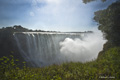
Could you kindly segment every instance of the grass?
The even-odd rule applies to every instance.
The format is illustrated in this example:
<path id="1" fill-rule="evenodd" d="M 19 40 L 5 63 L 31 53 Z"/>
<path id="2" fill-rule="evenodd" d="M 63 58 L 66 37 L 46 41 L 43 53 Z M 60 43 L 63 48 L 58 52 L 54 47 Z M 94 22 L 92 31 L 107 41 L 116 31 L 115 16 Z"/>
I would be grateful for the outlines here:
<path id="1" fill-rule="evenodd" d="M 0 66 L 0 80 L 119 80 L 120 78 L 120 48 L 118 47 L 114 47 L 116 48 L 112 48 L 105 52 L 103 56 L 102 56 L 98 59 L 94 61 L 84 63 L 78 62 L 74 62 L 64 63 L 60 65 L 53 65 L 45 67 L 37 68 L 30 68 L 25 66 L 25 63 L 22 64 L 24 64 L 23 68 L 19 68 L 17 63 L 16 65 L 15 63 L 19 60 L 14 59 L 14 57 L 13 56 L 7 57 L 3 56 L 5 57 L 0 58 L 1 65 Z"/>

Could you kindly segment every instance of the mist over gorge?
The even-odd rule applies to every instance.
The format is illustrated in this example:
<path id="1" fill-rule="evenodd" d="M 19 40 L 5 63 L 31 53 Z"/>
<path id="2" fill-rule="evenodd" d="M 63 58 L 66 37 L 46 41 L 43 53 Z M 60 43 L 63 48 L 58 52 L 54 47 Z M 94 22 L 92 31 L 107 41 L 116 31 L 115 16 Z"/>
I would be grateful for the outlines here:
<path id="1" fill-rule="evenodd" d="M 107 41 L 103 39 L 102 33 L 98 32 L 94 32 L 96 33 L 89 34 L 86 36 L 82 37 L 82 39 L 78 38 L 73 39 L 71 38 L 66 38 L 64 41 L 60 42 L 61 49 L 60 50 L 63 55 L 67 58 L 68 58 L 68 61 L 79 62 L 83 62 L 95 60 L 98 56 L 98 54 L 103 48 L 103 44 Z"/>

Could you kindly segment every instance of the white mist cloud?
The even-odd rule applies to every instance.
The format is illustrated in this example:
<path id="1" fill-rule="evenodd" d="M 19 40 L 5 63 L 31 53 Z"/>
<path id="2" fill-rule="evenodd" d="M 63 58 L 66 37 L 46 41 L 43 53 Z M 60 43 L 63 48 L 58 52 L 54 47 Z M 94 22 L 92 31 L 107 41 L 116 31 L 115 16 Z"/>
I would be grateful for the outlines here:
<path id="1" fill-rule="evenodd" d="M 92 34 L 91 34 L 87 36 L 83 37 L 83 38 L 82 40 L 78 38 L 75 39 L 67 38 L 62 42 L 60 42 L 61 50 L 60 48 L 61 55 L 65 57 L 67 61 L 71 61 L 76 62 L 78 61 L 83 62 L 89 61 L 97 58 L 99 52 L 103 49 L 103 45 L 106 41 L 105 39 L 104 41 L 101 33 L 94 33 Z"/>

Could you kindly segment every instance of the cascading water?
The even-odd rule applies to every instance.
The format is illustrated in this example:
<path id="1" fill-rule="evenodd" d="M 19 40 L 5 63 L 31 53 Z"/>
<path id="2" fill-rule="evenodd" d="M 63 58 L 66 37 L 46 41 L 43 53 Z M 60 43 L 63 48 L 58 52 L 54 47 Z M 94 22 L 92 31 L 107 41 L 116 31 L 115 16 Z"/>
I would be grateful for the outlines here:
<path id="1" fill-rule="evenodd" d="M 82 47 L 81 46 L 79 46 L 79 43 L 82 44 L 83 42 L 85 42 L 85 39 L 84 38 L 86 38 L 88 36 L 93 33 L 56 33 L 54 32 L 54 33 L 51 33 L 51 32 L 22 32 L 22 33 L 18 33 L 16 32 L 16 33 L 14 33 L 14 37 L 15 37 L 18 47 L 19 48 L 20 52 L 23 57 L 26 60 L 26 62 L 31 63 L 32 64 L 32 66 L 37 66 L 37 67 L 40 67 L 40 66 L 47 66 L 47 65 L 51 65 L 51 64 L 59 64 L 64 62 L 74 61 L 77 62 L 77 61 L 81 61 L 82 62 L 88 61 L 89 59 L 84 59 L 83 61 L 82 58 L 85 58 L 85 55 L 82 55 L 83 53 L 85 54 L 84 52 L 87 52 L 88 49 L 86 49 L 86 47 L 82 45 Z M 65 44 L 69 42 L 70 38 L 71 40 L 78 40 L 79 43 L 76 43 L 74 42 L 72 45 Z M 77 47 L 73 47 L 77 45 L 74 45 L 74 43 L 76 44 L 78 44 L 78 47 L 79 49 L 77 50 Z M 94 57 L 91 58 L 93 59 L 97 57 L 97 55 L 94 56 Z M 76 51 L 75 51 L 75 53 L 74 53 L 74 50 L 77 50 L 77 54 Z M 73 50 L 73 51 L 70 51 L 70 50 Z M 82 51 L 82 54 L 81 54 L 81 51 Z M 80 42 L 80 41 L 82 41 Z M 85 47 L 83 48 L 83 47 Z M 89 43 L 88 43 L 89 44 Z M 67 46 L 67 47 L 66 46 Z M 87 55 L 87 54 L 86 54 Z M 80 59 L 81 58 L 81 59 Z"/>

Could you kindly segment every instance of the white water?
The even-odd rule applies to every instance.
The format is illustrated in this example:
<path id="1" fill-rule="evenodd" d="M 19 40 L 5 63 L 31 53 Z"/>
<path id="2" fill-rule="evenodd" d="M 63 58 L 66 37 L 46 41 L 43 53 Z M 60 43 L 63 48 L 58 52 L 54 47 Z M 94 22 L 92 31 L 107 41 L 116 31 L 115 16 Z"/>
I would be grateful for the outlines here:
<path id="1" fill-rule="evenodd" d="M 105 42 L 105 40 L 103 40 L 101 34 L 87 33 L 51 33 L 39 32 L 41 33 L 33 32 L 25 32 L 21 33 L 14 33 L 15 38 L 19 49 L 21 54 L 26 61 L 32 63 L 32 66 L 37 66 L 37 67 L 50 65 L 53 64 L 60 64 L 60 63 L 73 61 L 74 62 L 83 62 L 92 60 L 97 58 L 98 52 L 102 50 L 103 46 L 103 45 Z"/>

